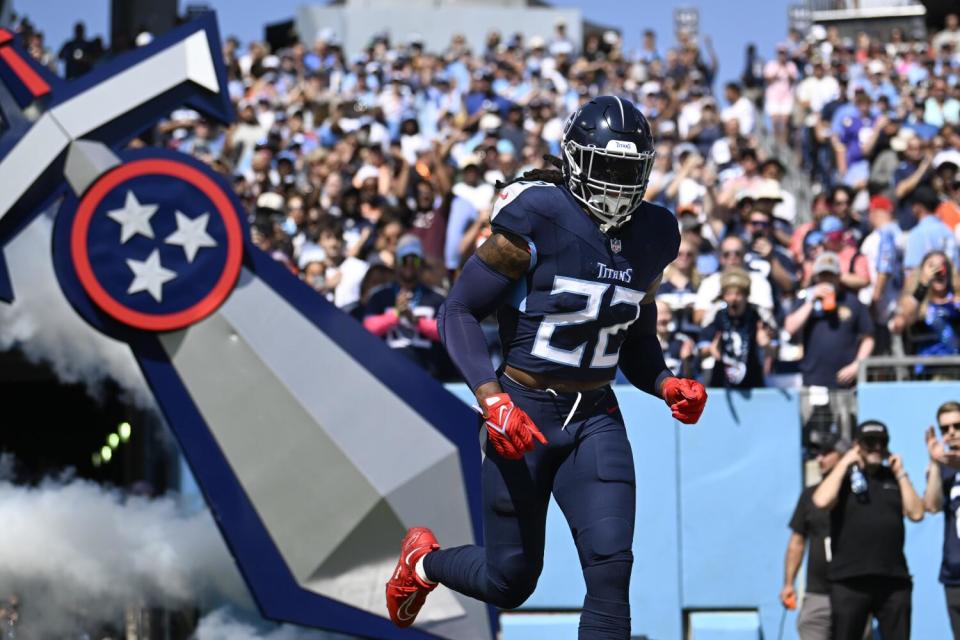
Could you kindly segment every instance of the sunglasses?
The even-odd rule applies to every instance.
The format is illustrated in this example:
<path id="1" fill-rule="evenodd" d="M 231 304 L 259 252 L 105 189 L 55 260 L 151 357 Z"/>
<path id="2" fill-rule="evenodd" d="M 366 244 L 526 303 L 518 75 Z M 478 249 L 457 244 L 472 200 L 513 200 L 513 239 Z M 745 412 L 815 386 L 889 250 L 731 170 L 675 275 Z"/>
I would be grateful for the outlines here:
<path id="1" fill-rule="evenodd" d="M 960 422 L 955 423 L 951 423 L 938 425 L 942 435 L 946 435 L 951 429 L 951 428 L 955 430 L 960 431 Z"/>
<path id="2" fill-rule="evenodd" d="M 404 257 L 400 261 L 402 265 L 407 266 L 411 266 L 418 267 L 421 263 L 421 257 L 413 255 L 409 255 Z"/>
<path id="3" fill-rule="evenodd" d="M 721 256 L 725 258 L 732 257 L 742 257 L 744 256 L 743 252 L 739 251 L 722 251 Z"/>
<path id="4" fill-rule="evenodd" d="M 760 227 L 769 227 L 770 225 L 768 221 L 764 220 L 749 220 L 749 224 L 753 226 Z"/>

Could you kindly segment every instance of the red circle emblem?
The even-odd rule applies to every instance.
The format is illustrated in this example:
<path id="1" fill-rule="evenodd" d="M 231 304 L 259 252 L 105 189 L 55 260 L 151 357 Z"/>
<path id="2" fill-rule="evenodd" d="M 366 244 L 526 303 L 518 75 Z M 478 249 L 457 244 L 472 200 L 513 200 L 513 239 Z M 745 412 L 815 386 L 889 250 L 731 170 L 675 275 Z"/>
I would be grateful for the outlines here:
<path id="1" fill-rule="evenodd" d="M 70 242 L 72 263 L 82 287 L 99 308 L 118 321 L 135 328 L 153 331 L 169 331 L 183 328 L 199 321 L 214 311 L 229 295 L 238 277 L 242 261 L 243 249 L 242 230 L 231 200 L 216 182 L 201 171 L 187 164 L 168 159 L 142 159 L 123 164 L 102 175 L 87 191 L 79 203 L 70 234 Z M 149 175 L 169 176 L 184 181 L 197 189 L 214 204 L 214 209 L 223 222 L 227 241 L 226 258 L 222 273 L 210 291 L 201 299 L 187 308 L 172 313 L 152 314 L 133 309 L 117 300 L 100 284 L 92 268 L 88 252 L 88 236 L 91 219 L 104 197 L 119 185 L 130 179 Z"/>

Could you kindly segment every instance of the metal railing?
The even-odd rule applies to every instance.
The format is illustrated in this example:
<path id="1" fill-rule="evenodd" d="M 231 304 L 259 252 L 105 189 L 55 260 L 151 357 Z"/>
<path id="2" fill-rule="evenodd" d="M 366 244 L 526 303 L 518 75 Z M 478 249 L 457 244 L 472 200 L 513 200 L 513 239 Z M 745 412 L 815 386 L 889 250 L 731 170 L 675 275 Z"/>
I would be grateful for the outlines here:
<path id="1" fill-rule="evenodd" d="M 922 6 L 917 0 L 808 0 L 806 6 L 811 11 L 843 11 L 869 13 L 877 11 L 889 12 L 891 10 L 901 10 L 905 7 L 911 7 Z"/>
<path id="2" fill-rule="evenodd" d="M 832 425 L 836 425 L 843 436 L 849 440 L 852 436 L 857 417 L 857 402 L 855 389 L 830 389 L 815 386 L 800 388 L 798 395 L 800 414 L 800 421 L 805 440 L 811 431 L 828 430 Z"/>
<path id="3" fill-rule="evenodd" d="M 913 380 L 946 379 L 960 380 L 960 355 L 952 356 L 904 356 L 873 356 L 860 362 L 858 376 L 858 384 L 883 381 L 906 381 Z"/>

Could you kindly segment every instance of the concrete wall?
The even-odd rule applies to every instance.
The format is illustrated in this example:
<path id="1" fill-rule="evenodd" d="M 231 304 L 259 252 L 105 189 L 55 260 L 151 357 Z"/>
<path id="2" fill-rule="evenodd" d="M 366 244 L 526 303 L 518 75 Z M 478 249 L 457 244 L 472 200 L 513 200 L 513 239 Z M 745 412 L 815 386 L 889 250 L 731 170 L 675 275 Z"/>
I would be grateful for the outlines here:
<path id="1" fill-rule="evenodd" d="M 297 12 L 296 26 L 302 40 L 310 44 L 322 29 L 330 27 L 341 41 L 348 56 L 359 54 L 378 32 L 388 31 L 393 41 L 407 41 L 412 34 L 420 35 L 428 51 L 442 51 L 447 47 L 453 34 L 463 33 L 473 51 L 482 50 L 488 31 L 497 30 L 506 38 L 519 31 L 527 38 L 536 35 L 549 39 L 553 34 L 555 22 L 562 21 L 566 22 L 568 35 L 574 43 L 581 42 L 582 20 L 580 9 L 505 8 L 494 6 L 466 6 L 455 8 L 432 8 L 416 3 L 411 6 L 358 8 L 352 5 L 344 7 L 301 6 Z"/>

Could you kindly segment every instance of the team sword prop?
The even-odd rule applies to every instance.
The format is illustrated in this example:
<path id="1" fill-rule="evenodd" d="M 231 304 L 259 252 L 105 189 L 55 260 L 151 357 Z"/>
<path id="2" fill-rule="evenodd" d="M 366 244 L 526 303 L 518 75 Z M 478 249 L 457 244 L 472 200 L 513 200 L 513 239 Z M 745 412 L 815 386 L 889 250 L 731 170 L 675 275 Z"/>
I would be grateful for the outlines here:
<path id="1" fill-rule="evenodd" d="M 400 357 L 249 242 L 246 213 L 221 177 L 186 154 L 154 148 L 126 150 L 127 142 L 175 109 L 186 106 L 224 124 L 233 119 L 215 19 L 210 13 L 67 83 L 33 62 L 8 31 L 0 30 L 0 105 L 7 128 L 0 137 L 0 250 L 12 257 L 9 274 L 0 252 L 0 299 L 11 303 L 16 295 L 18 270 L 25 270 L 38 233 L 45 233 L 60 289 L 75 311 L 96 330 L 128 344 L 182 449 L 220 529 L 263 615 L 271 619 L 377 638 L 493 638 L 498 624 L 492 608 L 448 590 L 438 590 L 411 629 L 397 629 L 387 619 L 382 590 L 393 568 L 402 535 L 409 526 L 429 524 L 445 545 L 479 543 L 479 453 L 470 410 L 424 373 Z M 52 231 L 40 215 L 61 200 Z"/>

